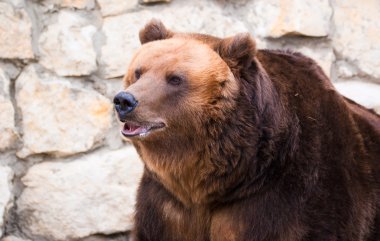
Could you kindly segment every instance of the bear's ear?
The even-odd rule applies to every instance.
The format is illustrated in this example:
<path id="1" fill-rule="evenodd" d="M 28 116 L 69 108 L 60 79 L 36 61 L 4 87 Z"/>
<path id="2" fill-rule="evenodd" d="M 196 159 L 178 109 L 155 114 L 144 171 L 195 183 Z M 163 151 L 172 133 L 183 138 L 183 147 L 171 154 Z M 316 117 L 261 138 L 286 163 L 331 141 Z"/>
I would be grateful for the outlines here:
<path id="1" fill-rule="evenodd" d="M 249 33 L 241 33 L 232 37 L 226 38 L 221 40 L 216 46 L 215 50 L 227 64 L 231 69 L 239 69 L 249 67 L 251 64 L 256 51 L 256 46 L 255 42 Z"/>
<path id="2" fill-rule="evenodd" d="M 148 42 L 170 38 L 174 35 L 173 34 L 172 32 L 166 29 L 166 28 L 161 21 L 156 19 L 152 19 L 151 21 L 146 24 L 144 28 L 140 30 L 139 35 L 140 40 L 141 44 L 144 44 Z"/>

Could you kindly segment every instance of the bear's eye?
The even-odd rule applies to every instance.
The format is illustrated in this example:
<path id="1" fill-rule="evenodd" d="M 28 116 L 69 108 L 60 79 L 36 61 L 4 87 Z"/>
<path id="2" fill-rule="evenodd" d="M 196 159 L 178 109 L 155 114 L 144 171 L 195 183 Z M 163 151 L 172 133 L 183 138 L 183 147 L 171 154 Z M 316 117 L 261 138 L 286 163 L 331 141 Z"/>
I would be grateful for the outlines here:
<path id="1" fill-rule="evenodd" d="M 140 78 L 141 74 L 141 70 L 140 69 L 136 69 L 134 75 L 135 73 L 135 79 L 138 80 Z"/>
<path id="2" fill-rule="evenodd" d="M 176 75 L 172 75 L 167 78 L 167 82 L 171 85 L 179 85 L 181 84 L 183 80 L 182 77 Z"/>

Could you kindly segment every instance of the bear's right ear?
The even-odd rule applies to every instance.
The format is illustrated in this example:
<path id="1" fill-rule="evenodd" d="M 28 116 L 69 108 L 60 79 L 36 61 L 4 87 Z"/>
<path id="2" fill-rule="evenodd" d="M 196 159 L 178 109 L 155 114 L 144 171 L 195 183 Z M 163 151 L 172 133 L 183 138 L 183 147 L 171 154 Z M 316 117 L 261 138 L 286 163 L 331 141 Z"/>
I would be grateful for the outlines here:
<path id="1" fill-rule="evenodd" d="M 215 46 L 215 50 L 227 64 L 231 69 L 238 69 L 245 68 L 250 66 L 253 60 L 254 56 L 256 52 L 256 44 L 254 40 L 249 33 L 241 33 L 231 37 L 223 39 Z"/>
<path id="2" fill-rule="evenodd" d="M 139 35 L 140 40 L 141 44 L 144 44 L 148 42 L 170 38 L 174 35 L 173 34 L 172 32 L 166 29 L 166 28 L 161 21 L 156 19 L 152 19 L 151 21 L 146 24 L 144 28 L 140 30 Z"/>

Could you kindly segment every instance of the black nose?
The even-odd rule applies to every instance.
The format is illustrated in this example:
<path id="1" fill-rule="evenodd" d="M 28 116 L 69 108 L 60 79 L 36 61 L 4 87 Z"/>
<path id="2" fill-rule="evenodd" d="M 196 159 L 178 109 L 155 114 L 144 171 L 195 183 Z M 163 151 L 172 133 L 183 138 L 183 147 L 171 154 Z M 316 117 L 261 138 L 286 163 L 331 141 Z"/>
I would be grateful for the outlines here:
<path id="1" fill-rule="evenodd" d="M 127 92 L 120 92 L 115 96 L 113 101 L 117 112 L 121 121 L 123 121 L 126 117 L 126 115 L 134 110 L 138 103 L 138 102 L 133 95 Z"/>

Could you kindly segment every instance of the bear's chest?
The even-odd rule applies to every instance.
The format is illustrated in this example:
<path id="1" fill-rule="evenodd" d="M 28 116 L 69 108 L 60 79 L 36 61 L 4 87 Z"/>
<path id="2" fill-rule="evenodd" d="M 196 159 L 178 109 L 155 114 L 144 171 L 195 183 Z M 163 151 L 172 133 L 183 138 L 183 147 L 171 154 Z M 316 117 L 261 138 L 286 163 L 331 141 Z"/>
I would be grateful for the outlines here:
<path id="1" fill-rule="evenodd" d="M 239 240 L 238 236 L 241 229 L 241 223 L 232 220 L 228 213 L 216 211 L 211 213 L 207 208 L 199 207 L 188 209 L 179 208 L 168 202 L 163 205 L 163 217 L 166 227 L 170 227 L 170 236 L 174 238 L 173 240 L 192 241 L 232 241 Z"/>
<path id="2" fill-rule="evenodd" d="M 163 206 L 162 211 L 163 216 L 163 221 L 165 225 L 169 230 L 169 235 L 173 240 L 194 241 L 209 241 L 210 219 L 210 213 L 206 209 L 200 208 L 193 208 L 187 209 L 180 207 L 176 206 L 170 202 L 166 202 Z"/>

